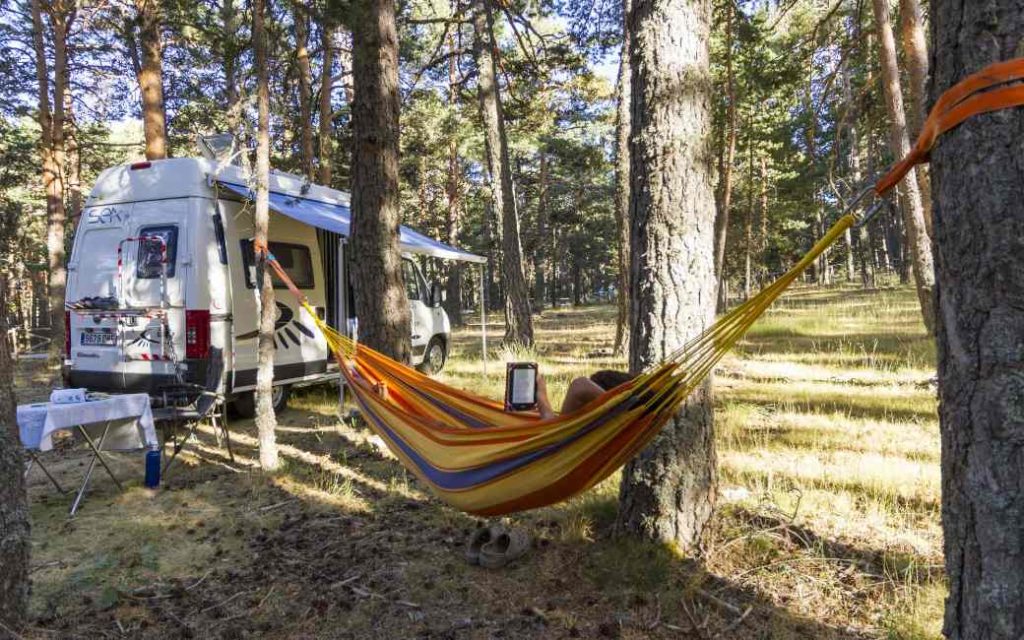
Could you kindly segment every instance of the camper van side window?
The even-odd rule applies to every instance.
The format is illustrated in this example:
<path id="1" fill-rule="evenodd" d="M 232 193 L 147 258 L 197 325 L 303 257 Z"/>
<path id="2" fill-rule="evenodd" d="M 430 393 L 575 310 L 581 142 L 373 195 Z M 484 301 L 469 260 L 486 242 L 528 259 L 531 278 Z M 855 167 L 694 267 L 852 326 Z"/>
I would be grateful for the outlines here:
<path id="1" fill-rule="evenodd" d="M 219 260 L 222 265 L 227 265 L 228 261 L 227 250 L 225 238 L 225 231 L 221 214 L 218 212 L 213 215 L 213 221 L 216 241 L 218 246 Z"/>
<path id="2" fill-rule="evenodd" d="M 155 279 L 161 277 L 163 269 L 163 245 L 154 239 L 139 240 L 136 267 L 136 278 L 141 279 Z M 178 230 L 177 226 L 167 225 L 144 227 L 139 230 L 138 236 L 161 237 L 166 245 L 167 257 L 167 278 L 175 277 L 176 250 Z"/>
<path id="3" fill-rule="evenodd" d="M 269 242 L 269 249 L 289 277 L 299 289 L 314 289 L 314 280 L 311 253 L 308 247 L 301 245 L 287 243 Z M 245 270 L 246 287 L 251 289 L 256 287 L 256 263 L 252 240 L 241 240 L 241 247 Z M 272 272 L 274 289 L 283 289 L 287 286 Z"/>

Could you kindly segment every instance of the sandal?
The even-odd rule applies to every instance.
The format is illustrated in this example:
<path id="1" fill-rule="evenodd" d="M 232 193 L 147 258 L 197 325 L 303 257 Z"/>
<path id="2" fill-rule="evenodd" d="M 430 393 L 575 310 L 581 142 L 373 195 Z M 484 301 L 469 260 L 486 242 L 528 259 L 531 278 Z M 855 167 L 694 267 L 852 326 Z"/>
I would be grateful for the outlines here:
<path id="1" fill-rule="evenodd" d="M 481 526 L 475 529 L 470 535 L 466 546 L 465 557 L 466 561 L 470 564 L 479 564 L 481 551 L 483 546 L 491 542 L 504 533 L 504 529 L 496 524 L 492 526 Z"/>
<path id="2" fill-rule="evenodd" d="M 513 529 L 508 531 L 502 531 L 490 542 L 483 545 L 479 554 L 479 564 L 484 567 L 494 569 L 504 566 L 513 560 L 523 555 L 530 549 L 531 539 L 528 533 L 521 529 Z"/>

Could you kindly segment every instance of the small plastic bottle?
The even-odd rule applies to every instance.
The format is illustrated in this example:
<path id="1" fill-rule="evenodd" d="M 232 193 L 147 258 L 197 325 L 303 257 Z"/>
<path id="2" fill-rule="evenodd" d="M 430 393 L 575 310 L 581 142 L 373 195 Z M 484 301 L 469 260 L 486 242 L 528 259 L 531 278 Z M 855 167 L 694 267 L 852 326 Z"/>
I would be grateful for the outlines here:
<path id="1" fill-rule="evenodd" d="M 155 447 L 151 447 L 146 453 L 145 474 L 145 486 L 148 488 L 158 488 L 160 484 L 161 466 L 161 457 L 159 448 Z"/>

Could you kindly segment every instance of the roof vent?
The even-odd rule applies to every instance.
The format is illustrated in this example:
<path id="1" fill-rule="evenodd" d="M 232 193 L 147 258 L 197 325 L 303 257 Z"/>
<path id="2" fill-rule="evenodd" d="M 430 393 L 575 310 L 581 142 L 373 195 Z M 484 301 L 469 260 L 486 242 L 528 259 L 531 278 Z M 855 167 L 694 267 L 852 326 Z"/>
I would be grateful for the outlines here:
<path id="1" fill-rule="evenodd" d="M 237 166 L 242 166 L 241 154 L 245 151 L 238 143 L 234 135 L 229 133 L 223 133 L 197 137 L 197 144 L 204 158 L 223 164 L 229 164 Z"/>

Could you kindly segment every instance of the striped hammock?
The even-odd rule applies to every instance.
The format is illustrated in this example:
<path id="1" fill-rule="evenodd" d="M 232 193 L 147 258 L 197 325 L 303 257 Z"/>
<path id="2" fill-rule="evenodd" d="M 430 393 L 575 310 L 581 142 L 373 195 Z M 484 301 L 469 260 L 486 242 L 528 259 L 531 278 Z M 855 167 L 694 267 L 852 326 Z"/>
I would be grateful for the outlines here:
<path id="1" fill-rule="evenodd" d="M 851 213 L 840 219 L 804 258 L 774 283 L 720 319 L 657 366 L 601 396 L 574 413 L 543 420 L 534 414 L 506 412 L 503 404 L 449 387 L 346 337 L 325 323 L 304 299 L 303 306 L 325 336 L 364 418 L 404 465 L 445 502 L 465 512 L 481 515 L 500 515 L 553 504 L 592 487 L 615 471 L 644 447 L 727 352 L 785 289 L 857 220 Z M 280 278 L 288 284 L 287 275 L 273 259 L 268 261 Z"/>
<path id="2" fill-rule="evenodd" d="M 882 205 L 881 199 L 864 217 L 844 214 L 797 264 L 767 288 L 717 321 L 664 360 L 627 383 L 607 392 L 576 412 L 541 421 L 536 415 L 505 412 L 503 405 L 445 385 L 344 336 L 323 322 L 270 254 L 267 261 L 296 296 L 325 336 L 366 421 L 408 469 L 446 503 L 471 514 L 494 516 L 536 508 L 562 501 L 599 483 L 647 445 L 690 394 L 765 311 L 830 245 L 856 224 L 863 224 Z M 991 66 L 963 80 L 939 98 L 913 150 L 883 178 L 852 201 L 846 211 L 853 211 L 859 200 L 873 190 L 878 196 L 890 190 L 915 165 L 925 160 L 937 137 L 973 115 L 1024 104 L 1024 85 L 1010 83 L 1024 78 L 1024 58 Z"/>

